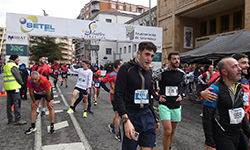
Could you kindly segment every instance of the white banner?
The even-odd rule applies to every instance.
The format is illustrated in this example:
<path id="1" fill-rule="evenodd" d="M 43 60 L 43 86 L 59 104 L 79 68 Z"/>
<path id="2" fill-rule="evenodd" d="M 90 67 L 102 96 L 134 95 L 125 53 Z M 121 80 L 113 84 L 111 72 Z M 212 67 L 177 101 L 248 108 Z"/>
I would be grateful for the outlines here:
<path id="1" fill-rule="evenodd" d="M 29 38 L 28 34 L 20 33 L 13 33 L 7 32 L 6 35 L 6 44 L 16 44 L 29 45 Z"/>
<path id="2" fill-rule="evenodd" d="M 150 41 L 154 43 L 162 43 L 162 28 L 154 27 L 150 27 L 129 25 L 119 24 L 100 22 L 91 21 L 87 20 L 69 19 L 50 17 L 31 15 L 22 14 L 6 13 L 6 20 L 7 26 L 6 31 L 9 32 L 22 33 L 26 33 L 32 36 L 42 36 L 61 37 L 74 38 L 95 39 L 106 40 L 129 41 L 138 42 L 145 41 Z"/>

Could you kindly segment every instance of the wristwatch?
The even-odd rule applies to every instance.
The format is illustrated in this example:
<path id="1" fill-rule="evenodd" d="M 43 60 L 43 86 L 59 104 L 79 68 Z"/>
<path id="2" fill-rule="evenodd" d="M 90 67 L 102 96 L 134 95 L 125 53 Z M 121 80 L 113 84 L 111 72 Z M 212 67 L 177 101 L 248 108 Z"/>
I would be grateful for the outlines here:
<path id="1" fill-rule="evenodd" d="M 123 117 L 122 119 L 123 123 L 125 123 L 130 119 L 127 117 Z"/>

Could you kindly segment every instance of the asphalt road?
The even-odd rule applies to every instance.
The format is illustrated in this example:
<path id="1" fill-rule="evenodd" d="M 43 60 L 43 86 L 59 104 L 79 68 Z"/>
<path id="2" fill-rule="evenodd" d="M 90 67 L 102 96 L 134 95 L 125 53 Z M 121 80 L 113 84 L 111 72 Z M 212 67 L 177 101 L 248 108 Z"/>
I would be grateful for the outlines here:
<path id="1" fill-rule="evenodd" d="M 60 149 L 58 150 L 67 149 L 106 150 L 121 150 L 121 142 L 118 142 L 114 137 L 114 135 L 109 132 L 108 125 L 112 120 L 114 116 L 108 93 L 101 89 L 101 91 L 98 100 L 98 106 L 92 106 L 92 110 L 95 114 L 88 114 L 87 118 L 82 118 L 83 110 L 83 103 L 81 102 L 77 107 L 75 113 L 70 115 L 66 113 L 69 107 L 71 95 L 76 81 L 76 76 L 70 76 L 68 80 L 68 88 L 58 85 L 54 92 L 56 105 L 54 107 L 57 112 L 55 116 L 55 123 L 58 128 L 55 134 L 48 134 L 47 128 L 50 124 L 49 117 L 48 115 L 42 116 L 35 122 L 38 127 L 39 121 L 41 126 L 40 132 L 30 134 L 25 136 L 24 132 L 30 127 L 30 107 L 31 101 L 29 97 L 27 101 L 22 100 L 21 109 L 22 120 L 28 121 L 26 125 L 21 125 L 7 124 L 6 105 L 6 96 L 0 96 L 0 150 L 13 150 L 52 149 Z M 172 150 L 200 150 L 205 149 L 203 128 L 201 119 L 199 116 L 202 110 L 202 104 L 193 104 L 183 101 L 182 102 L 182 121 L 178 124 L 175 135 L 174 141 L 172 146 Z M 161 126 L 160 130 L 156 132 L 156 145 L 155 150 L 162 150 L 163 127 Z M 3 75 L 0 75 L 0 86 L 3 87 Z M 92 101 L 93 103 L 93 96 Z"/>

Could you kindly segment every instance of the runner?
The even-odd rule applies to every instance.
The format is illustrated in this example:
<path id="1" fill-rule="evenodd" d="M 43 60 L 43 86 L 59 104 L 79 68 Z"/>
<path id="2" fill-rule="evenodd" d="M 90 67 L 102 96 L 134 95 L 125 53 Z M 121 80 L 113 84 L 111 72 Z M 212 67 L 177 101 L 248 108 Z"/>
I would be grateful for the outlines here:
<path id="1" fill-rule="evenodd" d="M 186 87 L 188 85 L 188 81 L 186 75 L 184 71 L 178 68 L 180 64 L 180 60 L 179 53 L 175 52 L 171 52 L 168 56 L 168 62 L 169 66 L 155 73 L 154 77 L 152 78 L 155 80 L 159 80 L 160 92 L 159 106 L 159 110 L 160 116 L 164 130 L 163 141 L 163 146 L 164 150 L 168 150 L 171 149 L 177 124 L 181 121 L 181 110 L 182 108 L 180 102 L 182 99 L 180 91 L 181 84 Z M 182 88 L 185 89 L 187 88 Z M 186 91 L 181 91 L 184 92 Z"/>
<path id="2" fill-rule="evenodd" d="M 49 77 L 50 76 L 54 78 L 54 79 L 63 80 L 60 78 L 58 79 L 56 75 L 52 73 L 52 72 L 51 68 L 47 65 L 45 63 L 46 60 L 44 56 L 39 56 L 38 60 L 39 60 L 38 64 L 33 65 L 33 67 L 31 71 L 31 72 L 36 71 L 40 74 L 44 76 L 48 79 Z M 46 104 L 47 106 L 46 101 L 43 97 L 42 110 L 42 111 L 41 115 L 44 116 L 45 114 Z M 39 114 L 39 106 L 37 109 L 37 117 Z"/>
<path id="3" fill-rule="evenodd" d="M 238 148 L 240 136 L 241 127 L 247 136 L 250 142 L 250 128 L 249 123 L 245 114 L 243 107 L 243 90 L 240 84 L 236 82 L 241 79 L 241 69 L 237 60 L 231 57 L 227 57 L 222 59 L 218 64 L 218 66 L 221 77 L 218 81 L 211 85 L 210 87 L 213 88 L 212 92 L 216 94 L 218 98 L 217 98 L 215 102 L 210 102 L 204 99 L 203 115 L 204 113 L 203 120 L 203 126 L 206 140 L 205 143 L 207 145 L 206 150 L 235 150 Z"/>
<path id="4" fill-rule="evenodd" d="M 149 65 L 151 62 L 157 49 L 155 45 L 151 42 L 141 42 L 139 45 L 139 49 L 137 52 L 137 57 L 125 64 L 121 66 L 117 75 L 114 99 L 115 104 L 120 117 L 121 117 L 123 122 L 122 143 L 122 150 L 136 150 L 139 144 L 141 150 L 152 150 L 156 145 L 155 137 L 156 139 L 155 130 L 159 130 L 160 126 L 157 118 L 155 116 L 153 108 L 153 103 L 152 99 L 149 99 L 149 94 L 154 93 L 151 80 L 152 80 L 152 74 L 149 68 Z"/>
<path id="5" fill-rule="evenodd" d="M 71 64 L 70 68 L 73 72 L 77 72 L 78 73 L 77 82 L 73 91 L 71 99 L 70 107 L 68 111 L 66 112 L 69 114 L 74 113 L 75 109 L 75 108 L 79 102 L 80 102 L 82 98 L 80 96 L 83 95 L 84 97 L 84 110 L 83 117 L 86 118 L 87 118 L 87 114 L 88 100 L 88 94 L 89 96 L 92 80 L 93 74 L 91 70 L 89 70 L 89 61 L 85 60 L 82 61 L 82 68 L 75 69 L 73 66 L 73 62 L 71 59 Z M 75 99 L 77 94 L 79 94 L 79 97 L 75 102 Z"/>
<path id="6" fill-rule="evenodd" d="M 68 74 L 68 66 L 67 68 L 66 63 L 64 63 L 62 67 L 61 65 L 61 73 L 62 79 L 65 80 L 65 87 L 67 88 L 68 87 L 67 82 L 67 80 L 68 76 L 67 78 Z M 63 85 L 63 81 L 61 83 L 61 87 Z"/>
<path id="7" fill-rule="evenodd" d="M 45 98 L 45 99 L 48 103 L 47 102 L 47 106 L 49 110 L 49 115 L 51 124 L 50 127 L 50 132 L 51 134 L 55 133 L 54 124 L 54 115 L 55 117 L 54 108 L 54 102 L 52 86 L 51 85 L 47 78 L 41 75 L 36 71 L 33 71 L 28 79 L 27 84 L 27 86 L 29 89 L 30 96 L 32 101 L 31 102 L 31 126 L 26 132 L 25 130 L 25 134 L 29 134 L 36 131 L 35 121 L 36 119 L 36 109 L 38 108 L 41 98 Z"/>
<path id="8" fill-rule="evenodd" d="M 97 97 L 99 96 L 100 90 L 101 73 L 101 72 L 98 68 L 97 64 L 93 65 L 93 71 L 92 69 L 93 73 L 93 83 L 94 97 L 94 106 L 97 106 Z"/>
<path id="9" fill-rule="evenodd" d="M 115 116 L 112 123 L 108 125 L 109 128 L 111 133 L 115 134 L 115 138 L 119 141 L 121 141 L 120 133 L 119 128 L 119 115 L 117 111 L 117 109 L 114 103 L 114 97 L 113 99 L 114 94 L 115 86 L 116 81 L 117 73 L 122 65 L 123 65 L 123 63 L 121 59 L 117 59 L 119 60 L 115 60 L 114 65 L 115 71 L 112 72 L 108 74 L 102 79 L 101 83 L 100 83 L 104 90 L 110 93 L 110 99 L 113 107 L 114 113 L 115 111 Z M 106 83 L 109 82 L 110 84 L 111 90 L 106 87 L 105 83 Z"/>
<path id="10" fill-rule="evenodd" d="M 57 61 L 55 61 L 53 65 L 52 64 L 51 68 L 53 71 L 53 72 L 57 77 L 58 78 L 59 75 L 59 71 L 60 67 Z M 56 87 L 57 79 L 55 79 L 55 77 L 53 80 L 54 84 L 55 89 Z"/>

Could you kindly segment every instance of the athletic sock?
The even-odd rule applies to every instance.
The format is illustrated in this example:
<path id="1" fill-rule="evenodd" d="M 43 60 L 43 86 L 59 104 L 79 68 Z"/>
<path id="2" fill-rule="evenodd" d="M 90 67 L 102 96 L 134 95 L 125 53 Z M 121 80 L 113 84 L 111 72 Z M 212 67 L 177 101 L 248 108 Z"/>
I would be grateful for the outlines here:
<path id="1" fill-rule="evenodd" d="M 34 128 L 35 128 L 35 123 L 31 123 L 31 127 Z"/>

